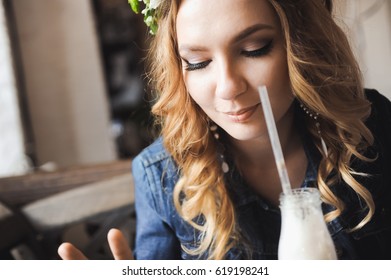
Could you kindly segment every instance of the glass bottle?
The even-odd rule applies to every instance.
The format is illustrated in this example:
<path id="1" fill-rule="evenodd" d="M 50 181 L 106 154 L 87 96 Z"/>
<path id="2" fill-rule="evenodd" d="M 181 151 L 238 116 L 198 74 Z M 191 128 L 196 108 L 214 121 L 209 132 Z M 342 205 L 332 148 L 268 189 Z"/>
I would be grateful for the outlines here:
<path id="1" fill-rule="evenodd" d="M 315 188 L 302 188 L 298 189 L 293 189 L 291 194 L 281 194 L 280 199 L 281 218 L 282 220 L 278 252 L 278 259 L 291 259 L 326 259 L 333 260 L 337 258 L 334 244 L 326 225 L 321 208 L 320 192 Z"/>

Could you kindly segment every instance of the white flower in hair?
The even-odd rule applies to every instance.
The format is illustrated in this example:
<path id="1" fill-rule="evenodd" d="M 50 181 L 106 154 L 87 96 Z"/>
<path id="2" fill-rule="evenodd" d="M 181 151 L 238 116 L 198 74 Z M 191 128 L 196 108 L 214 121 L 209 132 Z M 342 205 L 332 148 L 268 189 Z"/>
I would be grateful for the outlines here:
<path id="1" fill-rule="evenodd" d="M 159 7 L 163 0 L 150 0 L 149 7 L 149 8 L 153 9 L 157 9 Z"/>

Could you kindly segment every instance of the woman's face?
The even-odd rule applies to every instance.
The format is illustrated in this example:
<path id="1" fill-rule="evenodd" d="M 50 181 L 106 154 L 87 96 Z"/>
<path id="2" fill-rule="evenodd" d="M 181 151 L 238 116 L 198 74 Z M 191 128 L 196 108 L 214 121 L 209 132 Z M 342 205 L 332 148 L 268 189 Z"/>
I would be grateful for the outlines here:
<path id="1" fill-rule="evenodd" d="M 177 19 L 177 36 L 179 53 L 182 59 L 184 81 L 188 91 L 194 100 L 212 120 L 234 138 L 240 140 L 251 140 L 265 135 L 266 129 L 257 87 L 261 85 L 267 85 L 275 119 L 277 123 L 282 120 L 290 107 L 293 99 L 290 88 L 286 56 L 281 28 L 276 14 L 271 5 L 265 0 L 183 0 L 179 8 Z"/>

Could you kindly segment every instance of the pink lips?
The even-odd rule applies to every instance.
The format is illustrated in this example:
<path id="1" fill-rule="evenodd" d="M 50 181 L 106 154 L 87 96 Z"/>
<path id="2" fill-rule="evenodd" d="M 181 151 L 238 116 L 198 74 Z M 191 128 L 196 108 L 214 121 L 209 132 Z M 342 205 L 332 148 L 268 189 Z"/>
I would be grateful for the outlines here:
<path id="1" fill-rule="evenodd" d="M 227 112 L 225 113 L 231 121 L 236 122 L 238 123 L 247 121 L 253 114 L 257 108 L 259 104 L 256 104 L 256 105 L 234 112 Z"/>

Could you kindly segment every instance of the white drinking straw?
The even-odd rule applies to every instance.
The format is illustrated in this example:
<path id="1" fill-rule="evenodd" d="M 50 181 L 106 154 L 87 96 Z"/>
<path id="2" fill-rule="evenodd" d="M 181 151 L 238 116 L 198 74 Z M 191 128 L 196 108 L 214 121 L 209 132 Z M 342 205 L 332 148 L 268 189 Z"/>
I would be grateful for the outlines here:
<path id="1" fill-rule="evenodd" d="M 282 185 L 282 189 L 284 194 L 288 194 L 292 192 L 291 186 L 288 175 L 284 158 L 275 122 L 270 103 L 266 86 L 260 86 L 258 89 L 261 101 L 267 127 L 275 159 L 280 179 Z"/>

